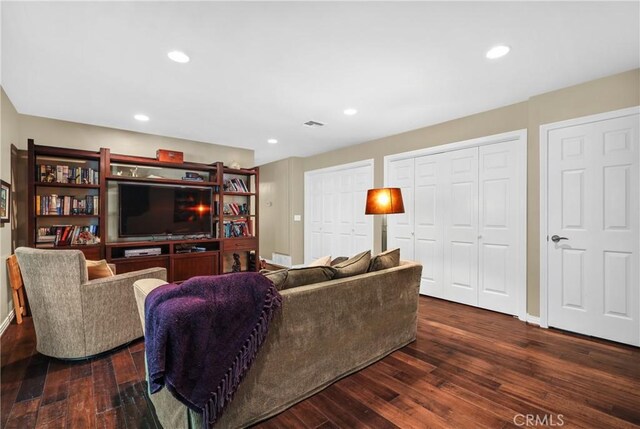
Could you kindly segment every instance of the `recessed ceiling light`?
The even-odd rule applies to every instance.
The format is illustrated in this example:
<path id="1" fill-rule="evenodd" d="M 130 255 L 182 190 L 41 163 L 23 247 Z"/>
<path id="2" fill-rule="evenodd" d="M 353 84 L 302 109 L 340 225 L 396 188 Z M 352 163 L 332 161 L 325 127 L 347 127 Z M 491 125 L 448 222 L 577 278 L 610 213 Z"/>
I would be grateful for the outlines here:
<path id="1" fill-rule="evenodd" d="M 492 48 L 486 53 L 486 57 L 489 59 L 496 59 L 504 56 L 508 54 L 510 50 L 510 47 L 505 45 L 499 45 Z"/>
<path id="2" fill-rule="evenodd" d="M 176 62 L 181 63 L 186 63 L 190 61 L 190 58 L 184 52 L 180 51 L 172 51 L 167 54 L 170 59 Z"/>
<path id="3" fill-rule="evenodd" d="M 142 114 L 137 114 L 133 116 L 135 117 L 134 118 L 139 121 L 143 121 L 144 122 L 149 121 L 149 116 Z"/>
<path id="4" fill-rule="evenodd" d="M 357 109 L 352 108 L 348 108 L 343 111 L 344 114 L 350 116 L 357 114 Z"/>
<path id="5" fill-rule="evenodd" d="M 276 139 L 270 138 L 272 139 L 268 139 L 267 142 L 267 143 L 272 144 L 277 144 L 278 142 L 278 140 Z"/>

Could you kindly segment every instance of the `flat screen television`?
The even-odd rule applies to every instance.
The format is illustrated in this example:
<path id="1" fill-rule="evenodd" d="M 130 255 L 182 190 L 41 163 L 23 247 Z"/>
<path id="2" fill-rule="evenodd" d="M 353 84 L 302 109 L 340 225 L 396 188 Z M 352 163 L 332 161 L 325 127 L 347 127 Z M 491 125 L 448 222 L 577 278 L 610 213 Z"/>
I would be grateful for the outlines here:
<path id="1" fill-rule="evenodd" d="M 212 192 L 210 188 L 205 188 L 188 186 L 133 184 L 123 183 L 118 185 L 119 211 L 119 237 L 143 236 L 211 234 L 212 228 L 211 206 L 212 202 Z"/>

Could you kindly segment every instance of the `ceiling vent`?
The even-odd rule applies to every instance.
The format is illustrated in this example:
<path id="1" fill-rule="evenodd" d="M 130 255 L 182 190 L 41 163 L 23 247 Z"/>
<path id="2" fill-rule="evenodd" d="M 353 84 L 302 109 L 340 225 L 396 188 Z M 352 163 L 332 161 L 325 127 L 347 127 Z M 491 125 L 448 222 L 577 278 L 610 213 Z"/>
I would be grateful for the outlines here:
<path id="1" fill-rule="evenodd" d="M 321 127 L 325 125 L 325 124 L 311 120 L 306 122 L 302 125 L 309 127 Z"/>

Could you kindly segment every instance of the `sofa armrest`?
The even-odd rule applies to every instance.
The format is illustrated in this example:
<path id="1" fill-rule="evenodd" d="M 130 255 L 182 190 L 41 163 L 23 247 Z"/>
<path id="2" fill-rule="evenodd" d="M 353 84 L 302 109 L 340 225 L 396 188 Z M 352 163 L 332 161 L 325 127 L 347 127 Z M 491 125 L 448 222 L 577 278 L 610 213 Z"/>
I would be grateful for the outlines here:
<path id="1" fill-rule="evenodd" d="M 166 281 L 159 279 L 142 279 L 134 282 L 134 291 L 138 312 L 140 318 L 142 329 L 144 335 L 145 327 L 145 301 L 148 294 L 153 290 L 158 287 L 167 283 Z"/>
<path id="2" fill-rule="evenodd" d="M 134 282 L 140 279 L 153 278 L 161 279 L 166 281 L 167 273 L 165 268 L 158 267 L 152 268 L 120 274 L 117 274 L 113 276 L 96 279 L 84 283 L 83 288 L 85 289 L 89 288 L 90 289 L 110 283 L 117 284 L 128 284 L 132 286 Z"/>

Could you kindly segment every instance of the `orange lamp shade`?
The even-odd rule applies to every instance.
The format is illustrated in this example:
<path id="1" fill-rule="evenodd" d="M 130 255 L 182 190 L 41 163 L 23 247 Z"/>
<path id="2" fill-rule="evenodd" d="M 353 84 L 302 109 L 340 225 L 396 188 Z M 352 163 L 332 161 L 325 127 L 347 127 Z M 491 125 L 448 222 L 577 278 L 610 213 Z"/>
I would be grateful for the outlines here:
<path id="1" fill-rule="evenodd" d="M 377 188 L 368 190 L 367 195 L 365 214 L 396 214 L 405 212 L 404 207 L 401 190 L 400 188 Z"/>

